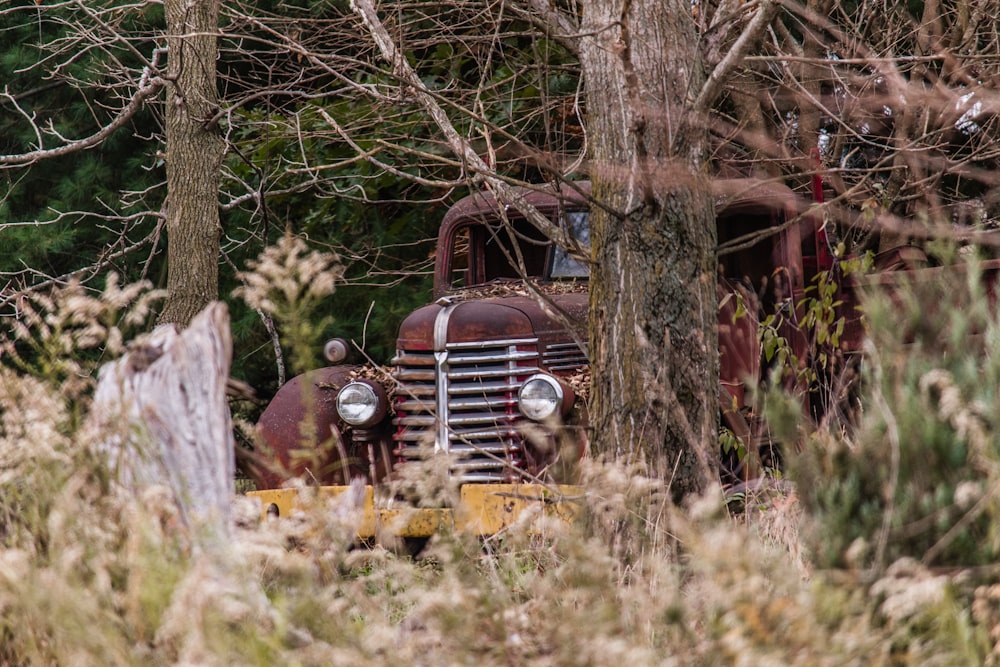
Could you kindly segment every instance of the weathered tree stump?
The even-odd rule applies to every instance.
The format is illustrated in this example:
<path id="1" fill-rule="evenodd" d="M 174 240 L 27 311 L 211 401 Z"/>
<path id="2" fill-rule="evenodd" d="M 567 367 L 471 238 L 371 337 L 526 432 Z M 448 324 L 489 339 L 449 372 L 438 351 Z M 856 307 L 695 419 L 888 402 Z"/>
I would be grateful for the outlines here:
<path id="1" fill-rule="evenodd" d="M 234 495 L 234 441 L 226 391 L 232 351 L 228 312 L 225 305 L 216 301 L 194 318 L 188 328 L 180 331 L 173 325 L 163 325 L 131 345 L 128 354 L 102 368 L 88 427 L 108 456 L 119 483 L 137 493 L 155 484 L 171 488 L 186 527 L 193 535 L 224 537 L 229 531 L 231 502 Z"/>

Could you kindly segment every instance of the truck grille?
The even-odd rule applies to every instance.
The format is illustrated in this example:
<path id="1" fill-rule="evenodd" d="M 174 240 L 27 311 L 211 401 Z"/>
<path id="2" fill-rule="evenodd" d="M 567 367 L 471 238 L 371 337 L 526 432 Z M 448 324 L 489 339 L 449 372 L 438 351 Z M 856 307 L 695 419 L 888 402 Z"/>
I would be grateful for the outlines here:
<path id="1" fill-rule="evenodd" d="M 517 406 L 517 392 L 522 382 L 538 370 L 538 346 L 535 338 L 471 343 L 448 343 L 441 352 L 400 350 L 393 362 L 396 382 L 395 454 L 403 460 L 419 459 L 428 446 L 453 455 L 452 474 L 462 482 L 484 482 L 513 480 L 525 466 L 523 442 L 515 423 L 520 416 Z"/>
<path id="2" fill-rule="evenodd" d="M 543 354 L 543 362 L 547 370 L 554 372 L 574 372 L 588 365 L 588 358 L 577 342 L 557 343 L 548 345 Z"/>

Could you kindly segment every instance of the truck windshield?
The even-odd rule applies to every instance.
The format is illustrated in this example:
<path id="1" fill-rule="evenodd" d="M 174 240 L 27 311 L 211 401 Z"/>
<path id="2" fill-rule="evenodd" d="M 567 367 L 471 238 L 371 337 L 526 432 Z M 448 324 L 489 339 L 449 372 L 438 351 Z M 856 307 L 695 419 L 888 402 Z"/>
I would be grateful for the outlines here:
<path id="1" fill-rule="evenodd" d="M 551 268 L 549 277 L 553 279 L 566 278 L 589 277 L 589 268 L 586 263 L 572 256 L 563 248 L 557 245 L 553 249 Z M 565 224 L 568 232 L 584 246 L 589 246 L 590 241 L 589 234 L 589 212 L 585 211 L 565 212 Z"/>

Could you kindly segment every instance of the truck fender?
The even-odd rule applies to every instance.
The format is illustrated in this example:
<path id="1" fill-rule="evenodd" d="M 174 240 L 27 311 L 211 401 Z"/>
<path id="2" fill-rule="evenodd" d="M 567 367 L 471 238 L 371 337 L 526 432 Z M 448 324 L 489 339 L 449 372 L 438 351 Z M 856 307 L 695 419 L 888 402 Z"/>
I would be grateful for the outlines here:
<path id="1" fill-rule="evenodd" d="M 311 482 L 328 484 L 349 482 L 352 477 L 364 474 L 363 466 L 350 456 L 350 442 L 344 442 L 345 426 L 336 413 L 336 397 L 340 388 L 352 379 L 358 367 L 353 364 L 320 368 L 292 378 L 279 389 L 259 419 L 257 426 L 258 441 L 263 450 L 257 458 L 269 462 L 266 466 L 256 465 L 251 475 L 258 489 L 271 489 L 280 487 L 282 483 L 293 477 L 304 476 Z"/>

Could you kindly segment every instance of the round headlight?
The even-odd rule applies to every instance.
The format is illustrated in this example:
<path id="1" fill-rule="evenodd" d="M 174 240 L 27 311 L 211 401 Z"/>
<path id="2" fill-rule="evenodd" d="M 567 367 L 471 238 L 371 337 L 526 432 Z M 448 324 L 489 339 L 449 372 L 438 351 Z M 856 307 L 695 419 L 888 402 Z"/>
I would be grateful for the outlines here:
<path id="1" fill-rule="evenodd" d="M 353 426 L 364 427 L 371 426 L 381 420 L 385 413 L 386 403 L 384 392 L 377 391 L 375 386 L 366 382 L 355 381 L 347 384 L 339 391 L 336 401 L 337 411 L 343 421 Z"/>
<path id="2" fill-rule="evenodd" d="M 542 374 L 537 374 L 527 379 L 518 392 L 518 406 L 523 415 L 535 421 L 541 421 L 551 417 L 562 409 L 565 393 L 560 382 L 551 376 Z"/>

